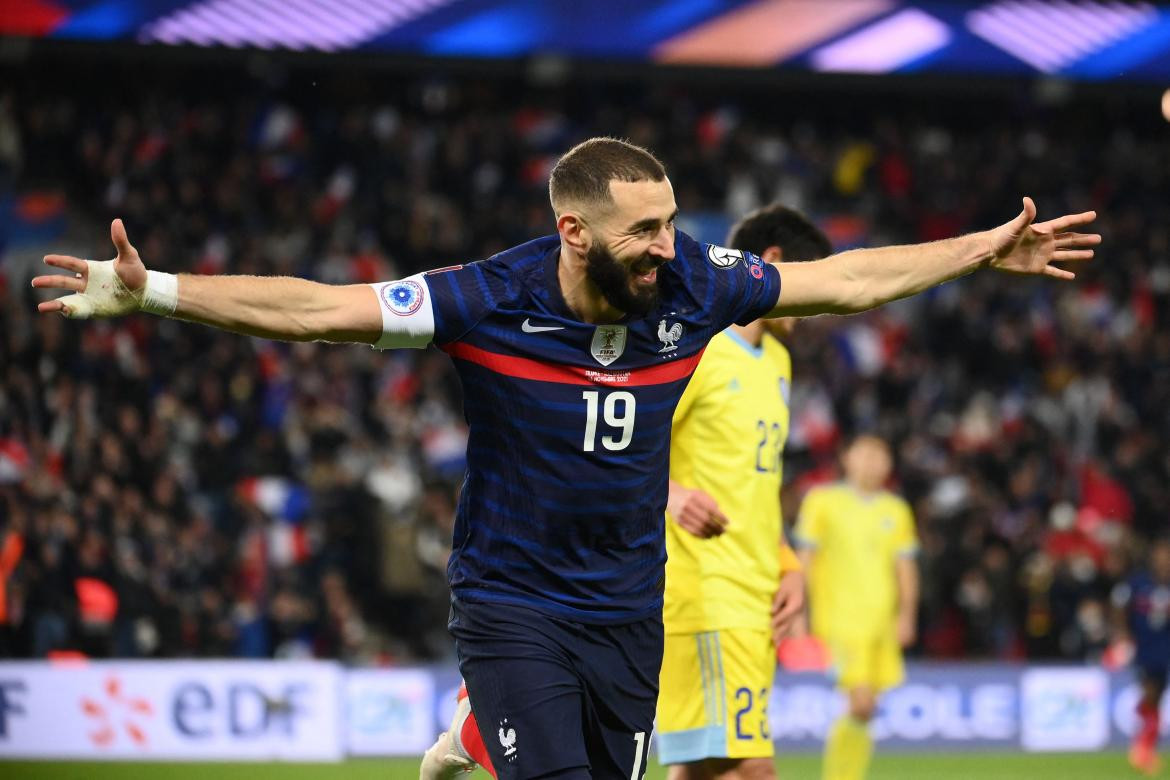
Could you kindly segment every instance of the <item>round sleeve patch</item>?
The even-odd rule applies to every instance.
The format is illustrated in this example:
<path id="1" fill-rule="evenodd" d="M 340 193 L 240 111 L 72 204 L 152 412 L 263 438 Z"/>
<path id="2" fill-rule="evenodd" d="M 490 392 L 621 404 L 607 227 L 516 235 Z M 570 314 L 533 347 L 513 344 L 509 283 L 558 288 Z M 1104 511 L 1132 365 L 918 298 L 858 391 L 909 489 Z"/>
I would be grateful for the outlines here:
<path id="1" fill-rule="evenodd" d="M 730 268 L 735 266 L 744 259 L 743 251 L 724 247 L 711 244 L 707 248 L 707 256 L 710 263 L 717 268 Z"/>
<path id="2" fill-rule="evenodd" d="M 381 293 L 381 297 L 388 310 L 399 316 L 409 316 L 418 310 L 423 302 L 425 294 L 421 285 L 412 280 L 403 280 L 383 286 Z"/>

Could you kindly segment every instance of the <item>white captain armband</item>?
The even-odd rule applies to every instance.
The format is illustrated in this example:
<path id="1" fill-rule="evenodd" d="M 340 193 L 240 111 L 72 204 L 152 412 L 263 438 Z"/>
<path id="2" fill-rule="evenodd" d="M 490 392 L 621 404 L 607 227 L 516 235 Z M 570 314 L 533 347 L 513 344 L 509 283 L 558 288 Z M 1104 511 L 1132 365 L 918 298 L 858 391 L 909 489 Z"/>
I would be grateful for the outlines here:
<path id="1" fill-rule="evenodd" d="M 429 288 L 422 273 L 401 280 L 375 283 L 370 285 L 378 296 L 382 318 L 382 336 L 372 346 L 377 349 L 406 348 L 425 348 L 433 340 L 435 329 L 433 311 Z"/>

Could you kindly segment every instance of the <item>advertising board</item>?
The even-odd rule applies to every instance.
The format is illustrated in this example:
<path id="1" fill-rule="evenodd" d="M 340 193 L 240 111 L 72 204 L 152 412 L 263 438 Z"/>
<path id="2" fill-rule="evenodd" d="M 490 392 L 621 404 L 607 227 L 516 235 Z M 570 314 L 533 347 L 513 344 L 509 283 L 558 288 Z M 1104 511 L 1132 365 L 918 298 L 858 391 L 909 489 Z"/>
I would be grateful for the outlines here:
<path id="1" fill-rule="evenodd" d="M 153 662 L 94 662 L 78 665 L 54 665 L 34 662 L 0 664 L 0 756 L 142 760 L 197 759 L 333 761 L 343 756 L 340 698 L 341 668 L 328 662 Z"/>

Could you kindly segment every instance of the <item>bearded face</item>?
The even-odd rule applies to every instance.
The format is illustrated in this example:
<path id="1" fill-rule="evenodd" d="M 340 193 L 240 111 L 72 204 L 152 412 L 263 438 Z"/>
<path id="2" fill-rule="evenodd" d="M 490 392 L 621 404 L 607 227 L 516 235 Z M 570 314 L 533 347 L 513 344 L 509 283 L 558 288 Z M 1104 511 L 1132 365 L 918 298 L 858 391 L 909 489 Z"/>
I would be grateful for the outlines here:
<path id="1" fill-rule="evenodd" d="M 597 242 L 586 253 L 586 276 L 600 291 L 611 306 L 630 315 L 641 316 L 653 311 L 658 303 L 660 295 L 660 285 L 657 272 L 666 259 L 644 255 L 625 263 L 619 260 L 604 246 Z"/>

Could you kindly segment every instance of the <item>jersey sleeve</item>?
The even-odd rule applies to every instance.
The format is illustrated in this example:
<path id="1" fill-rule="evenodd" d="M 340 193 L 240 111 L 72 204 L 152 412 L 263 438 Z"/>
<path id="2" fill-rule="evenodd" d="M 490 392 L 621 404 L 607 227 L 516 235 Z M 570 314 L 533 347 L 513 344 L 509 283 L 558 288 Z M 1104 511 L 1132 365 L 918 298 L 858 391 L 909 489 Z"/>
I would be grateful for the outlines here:
<path id="1" fill-rule="evenodd" d="M 825 531 L 823 519 L 823 511 L 824 495 L 822 490 L 813 487 L 806 495 L 800 506 L 794 537 L 797 546 L 807 549 L 817 549 L 822 543 Z"/>
<path id="2" fill-rule="evenodd" d="M 903 500 L 899 500 L 900 510 L 897 515 L 894 543 L 895 554 L 899 556 L 913 556 L 918 554 L 919 544 L 913 514 L 908 504 Z"/>
<path id="3" fill-rule="evenodd" d="M 430 271 L 424 274 L 433 298 L 435 326 L 434 344 L 441 345 L 459 341 L 506 298 L 511 290 L 510 277 L 505 263 L 490 258 L 475 263 Z"/>
<path id="4" fill-rule="evenodd" d="M 427 282 L 421 273 L 399 280 L 370 284 L 377 296 L 382 318 L 382 334 L 372 346 L 377 349 L 406 348 L 425 348 L 432 340 L 435 332 L 432 298 L 429 294 Z"/>
<path id="5" fill-rule="evenodd" d="M 781 573 L 799 572 L 803 572 L 803 567 L 797 555 L 785 541 L 781 540 L 780 544 L 779 563 Z"/>
<path id="6" fill-rule="evenodd" d="M 713 356 L 708 352 L 701 359 L 696 369 L 692 375 L 676 407 L 672 420 L 672 428 L 684 425 L 687 418 L 696 405 L 705 395 L 712 371 Z"/>
<path id="7" fill-rule="evenodd" d="M 732 323 L 746 325 L 771 311 L 778 302 L 781 284 L 780 274 L 776 267 L 751 253 L 710 244 L 696 242 L 689 238 L 682 243 L 689 255 L 690 266 L 698 280 L 695 291 L 701 293 L 705 307 L 710 313 L 714 328 L 721 330 Z"/>
<path id="8" fill-rule="evenodd" d="M 442 345 L 460 340 L 494 309 L 509 288 L 506 269 L 491 259 L 474 263 L 433 270 L 397 281 L 372 284 L 382 305 L 383 335 L 374 346 L 380 349 L 400 347 L 424 347 L 430 343 Z"/>

